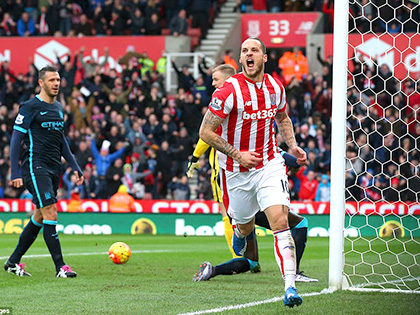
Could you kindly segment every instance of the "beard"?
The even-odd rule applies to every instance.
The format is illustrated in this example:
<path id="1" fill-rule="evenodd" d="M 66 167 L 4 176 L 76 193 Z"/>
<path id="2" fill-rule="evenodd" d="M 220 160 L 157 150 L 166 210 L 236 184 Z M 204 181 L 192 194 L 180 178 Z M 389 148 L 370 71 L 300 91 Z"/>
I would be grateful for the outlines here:
<path id="1" fill-rule="evenodd" d="M 46 93 L 49 97 L 56 97 L 58 95 L 59 91 L 59 88 L 56 93 L 55 91 L 54 91 L 50 88 L 46 86 L 44 86 L 44 89 Z"/>
<path id="2" fill-rule="evenodd" d="M 262 72 L 263 74 L 263 63 L 262 63 L 258 65 L 254 62 L 254 68 L 249 72 L 245 61 L 245 65 L 243 67 L 243 71 L 246 75 L 247 77 L 251 79 L 256 79 Z"/>

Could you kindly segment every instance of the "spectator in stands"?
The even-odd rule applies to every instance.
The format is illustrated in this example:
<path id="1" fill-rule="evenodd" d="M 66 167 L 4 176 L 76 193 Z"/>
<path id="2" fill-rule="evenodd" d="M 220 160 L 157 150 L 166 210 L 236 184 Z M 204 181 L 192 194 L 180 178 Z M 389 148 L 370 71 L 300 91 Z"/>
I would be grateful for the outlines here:
<path id="1" fill-rule="evenodd" d="M 61 36 L 62 35 L 60 32 L 60 5 L 59 0 L 50 0 L 49 2 L 48 0 L 46 19 L 48 26 L 49 30 L 49 34 L 54 35 L 59 32 Z"/>
<path id="2" fill-rule="evenodd" d="M 330 187 L 330 183 L 328 175 L 325 174 L 321 176 L 321 181 L 318 186 L 316 194 L 315 201 L 326 202 L 330 202 L 331 194 Z"/>
<path id="3" fill-rule="evenodd" d="M 107 199 L 109 198 L 117 192 L 121 184 L 122 186 L 123 171 L 122 166 L 123 168 L 123 162 L 121 158 L 117 158 L 113 164 L 108 168 L 105 175 L 106 185 L 106 191 L 105 198 Z"/>
<path id="4" fill-rule="evenodd" d="M 49 21 L 48 10 L 47 6 L 43 5 L 40 9 L 40 14 L 39 14 L 37 22 L 35 26 L 37 31 L 37 34 L 41 36 L 48 36 L 49 34 Z"/>
<path id="5" fill-rule="evenodd" d="M 133 169 L 131 164 L 127 163 L 125 164 L 124 164 L 122 168 L 123 170 L 123 177 L 121 178 L 122 186 L 123 184 L 126 188 L 126 191 L 130 194 L 134 193 L 133 192 L 133 187 L 137 179 L 136 173 L 133 172 Z"/>
<path id="6" fill-rule="evenodd" d="M 196 81 L 192 89 L 192 94 L 197 98 L 195 99 L 200 98 L 202 104 L 208 104 L 210 99 L 209 98 L 207 88 L 204 83 L 204 79 L 201 77 L 199 77 Z"/>
<path id="7" fill-rule="evenodd" d="M 84 56 L 85 48 L 86 47 L 81 47 L 79 55 L 79 60 L 85 72 L 85 77 L 90 78 L 94 75 L 97 67 L 98 65 L 101 69 L 105 66 L 108 61 L 109 53 L 108 47 L 104 47 L 105 56 L 104 61 L 100 63 L 99 64 L 97 60 L 94 60 L 92 56 L 89 56 L 86 61 Z"/>
<path id="8" fill-rule="evenodd" d="M 224 64 L 228 64 L 234 67 L 237 72 L 239 67 L 237 63 L 233 57 L 233 51 L 230 49 L 229 49 L 225 51 L 224 60 L 223 58 Z"/>
<path id="9" fill-rule="evenodd" d="M 67 57 L 67 59 L 64 64 L 62 63 L 57 51 L 53 51 L 56 57 L 58 67 L 61 78 L 66 80 L 69 87 L 72 89 L 74 85 L 75 77 L 77 69 L 77 63 L 78 55 L 77 50 L 75 53 L 73 58 L 73 62 L 71 62 L 71 57 L 70 53 Z"/>
<path id="10" fill-rule="evenodd" d="M 203 56 L 203 57 L 198 65 L 200 74 L 203 79 L 205 85 L 208 93 L 208 97 L 210 97 L 214 91 L 214 87 L 212 83 L 213 79 L 212 76 L 212 72 L 214 68 L 215 67 L 211 67 L 207 66 L 207 64 L 205 56 Z"/>
<path id="11" fill-rule="evenodd" d="M 315 178 L 315 172 L 309 169 L 306 175 L 303 173 L 308 169 L 305 167 L 301 167 L 299 171 L 296 173 L 296 177 L 299 179 L 300 183 L 300 190 L 298 196 L 300 200 L 305 201 L 314 201 L 315 199 L 318 186 L 318 183 Z"/>
<path id="12" fill-rule="evenodd" d="M 323 153 L 322 151 L 321 157 L 319 163 L 320 170 L 322 173 L 326 173 L 330 171 L 331 163 L 331 143 L 329 138 L 326 142 L 325 140 L 325 149 Z"/>
<path id="13" fill-rule="evenodd" d="M 166 26 L 167 28 L 169 24 L 173 17 L 174 18 L 177 14 L 179 9 L 178 5 L 178 1 L 170 0 L 162 0 L 162 5 L 164 9 L 164 18 L 166 22 Z"/>
<path id="14" fill-rule="evenodd" d="M 76 150 L 75 157 L 75 158 L 78 163 L 78 164 L 82 170 L 89 164 L 91 164 L 93 160 L 92 155 L 91 149 L 88 147 L 87 142 L 83 140 L 79 142 L 78 150 Z"/>
<path id="15" fill-rule="evenodd" d="M 170 115 L 166 113 L 167 114 L 163 114 L 162 118 L 157 127 L 154 138 L 155 138 L 157 143 L 160 144 L 165 141 L 170 142 L 175 135 L 177 134 L 177 130 L 178 130 L 177 126 L 173 121 Z"/>
<path id="16" fill-rule="evenodd" d="M 183 70 L 179 71 L 174 61 L 172 59 L 171 62 L 174 69 L 177 74 L 178 82 L 178 88 L 182 88 L 186 92 L 190 92 L 195 82 L 195 80 L 191 73 L 189 72 L 188 65 L 186 64 L 182 65 L 182 69 Z"/>
<path id="17" fill-rule="evenodd" d="M 303 54 L 299 47 L 294 47 L 293 52 L 286 51 L 279 60 L 279 67 L 283 70 L 283 74 L 288 84 L 294 77 L 300 82 L 308 73 L 308 63 L 307 59 Z"/>
<path id="18" fill-rule="evenodd" d="M 166 73 L 166 67 L 167 61 L 166 52 L 165 49 L 162 53 L 162 55 L 158 60 L 156 64 L 156 69 L 161 77 L 162 76 Z"/>
<path id="19" fill-rule="evenodd" d="M 144 9 L 146 19 L 149 21 L 152 15 L 153 14 L 160 14 L 162 7 L 161 0 L 148 0 L 146 5 Z"/>
<path id="20" fill-rule="evenodd" d="M 1 1 L 1 7 L 3 12 L 9 12 L 13 20 L 16 21 L 20 18 L 25 8 L 25 6 L 22 0 L 4 0 L 6 1 Z"/>
<path id="21" fill-rule="evenodd" d="M 173 168 L 172 172 L 173 176 L 177 176 L 180 174 L 184 174 L 187 170 L 188 161 L 188 157 L 192 154 L 193 141 L 189 135 L 187 129 L 184 127 L 180 129 L 179 134 L 175 137 L 171 146 L 171 150 L 173 155 Z"/>
<path id="22" fill-rule="evenodd" d="M 319 167 L 320 156 L 318 155 L 313 151 L 309 151 L 308 156 L 308 164 L 307 166 L 308 170 L 312 170 L 313 171 L 316 173 L 320 172 L 320 165 Z"/>
<path id="23" fill-rule="evenodd" d="M 127 22 L 127 23 L 130 27 L 131 35 L 145 35 L 146 33 L 146 19 L 139 8 L 136 8 L 131 14 L 130 18 Z"/>
<path id="24" fill-rule="evenodd" d="M 197 198 L 200 200 L 213 200 L 213 196 L 212 187 L 210 183 L 210 178 L 208 174 L 203 172 L 200 172 L 198 177 L 197 194 Z"/>
<path id="25" fill-rule="evenodd" d="M 151 60 L 147 52 L 145 50 L 142 55 L 138 60 L 139 65 L 141 66 L 140 71 L 141 69 L 141 75 L 143 76 L 147 75 L 145 74 L 151 75 L 152 72 L 154 67 L 154 63 L 152 59 Z"/>
<path id="26" fill-rule="evenodd" d="M 324 14 L 324 33 L 332 33 L 334 22 L 334 0 L 324 0 L 322 7 L 322 11 Z"/>
<path id="27" fill-rule="evenodd" d="M 102 86 L 103 90 L 103 92 L 109 96 L 110 103 L 112 108 L 112 110 L 116 110 L 117 112 L 121 112 L 122 105 L 127 103 L 129 95 L 133 89 L 133 85 L 132 85 L 127 89 L 124 90 L 124 86 L 122 80 L 119 78 L 117 78 L 114 83 L 114 87 L 112 90 L 105 85 L 105 84 Z"/>
<path id="28" fill-rule="evenodd" d="M 237 0 L 237 3 L 235 7 L 234 8 L 234 12 L 247 13 L 252 13 L 253 11 L 253 5 L 252 0 Z"/>
<path id="29" fill-rule="evenodd" d="M 325 125 L 329 124 L 332 112 L 332 88 L 330 87 L 326 88 L 326 83 L 324 88 L 320 93 L 318 100 L 315 104 L 315 110 L 320 113 L 321 113 L 321 117 L 322 121 Z"/>
<path id="30" fill-rule="evenodd" d="M 317 59 L 323 66 L 322 75 L 323 73 L 323 80 L 327 82 L 327 86 L 330 87 L 332 86 L 332 72 L 333 68 L 332 67 L 333 59 L 332 55 L 329 55 L 325 61 L 321 56 L 321 47 L 318 47 L 317 50 Z"/>
<path id="31" fill-rule="evenodd" d="M 27 37 L 32 36 L 36 34 L 35 24 L 33 19 L 31 18 L 27 12 L 23 12 L 21 18 L 18 20 L 17 25 L 17 32 L 19 36 L 23 37 Z"/>
<path id="32" fill-rule="evenodd" d="M 126 213 L 131 212 L 135 212 L 135 204 L 134 206 L 135 201 L 133 197 L 128 194 L 127 189 L 124 185 L 120 185 L 117 192 L 111 196 L 109 203 L 109 211 L 111 212 Z"/>
<path id="33" fill-rule="evenodd" d="M 73 192 L 78 191 L 78 187 L 76 183 L 77 181 L 76 175 L 73 173 L 71 168 L 69 166 L 62 177 L 62 179 L 66 187 L 65 186 L 66 192 L 65 199 L 71 199 L 71 196 Z"/>
<path id="34" fill-rule="evenodd" d="M 181 178 L 176 177 L 176 176 L 172 179 L 171 183 L 168 184 L 168 188 L 171 190 L 173 197 L 174 200 L 190 200 L 190 192 L 191 194 L 190 188 L 188 184 L 188 178 L 186 175 L 182 175 Z"/>
<path id="35" fill-rule="evenodd" d="M 271 13 L 276 13 L 283 12 L 284 10 L 285 2 L 287 1 L 283 0 L 267 0 L 266 5 L 267 3 L 267 11 Z"/>
<path id="36" fill-rule="evenodd" d="M 91 149 L 94 159 L 94 164 L 96 165 L 98 174 L 98 178 L 100 182 L 100 198 L 106 198 L 106 189 L 107 185 L 106 178 L 106 174 L 108 169 L 115 160 L 121 157 L 124 152 L 124 147 L 115 152 L 109 155 L 109 150 L 110 142 L 106 140 L 103 143 L 99 152 L 97 148 L 96 144 L 94 139 L 88 139 L 87 142 Z"/>
<path id="37" fill-rule="evenodd" d="M 187 15 L 186 10 L 182 9 L 181 9 L 178 14 L 178 15 L 172 18 L 169 25 L 170 33 L 171 35 L 176 36 L 183 36 L 187 34 L 188 26 Z"/>
<path id="38" fill-rule="evenodd" d="M 111 18 L 109 22 L 109 28 L 111 32 L 111 35 L 121 36 L 124 35 L 125 27 L 125 22 L 118 11 L 117 10 L 113 10 L 111 14 Z"/>
<path id="39" fill-rule="evenodd" d="M 73 26 L 73 29 L 76 36 L 92 36 L 93 32 L 92 31 L 92 26 L 88 20 L 86 14 L 81 14 L 79 23 L 75 23 Z"/>
<path id="40" fill-rule="evenodd" d="M 0 36 L 12 36 L 16 35 L 16 23 L 8 12 L 4 12 L 3 18 L 0 24 Z"/>
<path id="41" fill-rule="evenodd" d="M 157 164 L 156 165 L 156 171 L 157 175 L 156 177 L 158 181 L 158 196 L 162 199 L 166 199 L 167 193 L 167 187 L 172 178 L 171 174 L 172 168 L 172 155 L 169 149 L 169 141 L 162 141 L 160 149 L 156 159 Z"/>
<path id="42" fill-rule="evenodd" d="M 201 37 L 204 38 L 206 37 L 209 26 L 211 24 L 210 17 L 210 10 L 213 0 L 193 0 L 190 6 L 189 11 L 192 16 L 192 25 L 190 25 L 194 28 L 200 28 L 201 32 Z"/>
<path id="43" fill-rule="evenodd" d="M 87 105 L 85 99 L 81 94 L 75 97 L 68 98 L 68 103 L 71 109 L 71 113 L 73 116 L 73 122 L 75 129 L 80 130 L 89 126 L 90 126 L 93 108 L 95 105 L 95 97 L 93 96 L 90 97 Z M 74 91 L 72 95 L 77 95 L 78 91 Z"/>
<path id="44" fill-rule="evenodd" d="M 60 33 L 64 36 L 68 35 L 71 29 L 72 25 L 73 0 L 58 0 L 59 2 L 59 13 L 60 23 L 59 27 Z"/>
<path id="45" fill-rule="evenodd" d="M 157 133 L 158 132 L 159 120 L 158 120 L 156 115 L 154 114 L 150 114 L 152 115 L 149 115 L 146 123 L 144 124 L 142 129 L 149 142 L 150 142 L 154 141 L 156 137 L 155 136 Z"/>
<path id="46" fill-rule="evenodd" d="M 268 73 L 273 76 L 279 78 L 279 75 L 278 58 L 276 50 L 275 51 L 274 49 L 270 51 L 268 59 L 265 65 L 265 72 Z"/>
<path id="47" fill-rule="evenodd" d="M 198 132 L 200 124 L 200 122 L 197 117 L 202 115 L 201 111 L 202 109 L 202 104 L 200 103 L 196 104 L 194 95 L 188 94 L 183 101 L 179 100 L 178 104 L 178 108 L 181 112 L 180 120 L 182 121 L 184 126 L 188 132 L 188 134 L 195 138 L 198 136 Z"/>
<path id="48" fill-rule="evenodd" d="M 100 195 L 100 183 L 98 178 L 94 173 L 92 167 L 92 166 L 89 162 L 83 169 L 84 182 L 80 188 L 81 192 L 81 198 L 84 199 L 97 199 Z"/>
<path id="49" fill-rule="evenodd" d="M 106 33 L 107 25 L 107 21 L 104 12 L 103 12 L 101 4 L 99 3 L 96 7 L 94 11 L 94 15 L 93 18 L 95 34 L 97 36 L 104 36 Z"/>
<path id="50" fill-rule="evenodd" d="M 160 20 L 159 16 L 157 13 L 153 13 L 148 21 L 147 20 L 146 27 L 146 35 L 151 35 L 158 36 L 162 34 L 162 24 Z"/>
<path id="51" fill-rule="evenodd" d="M 70 200 L 67 206 L 67 212 L 72 213 L 79 212 L 83 212 L 85 211 L 82 206 L 82 203 L 80 199 L 81 198 L 79 190 L 79 186 L 78 189 L 72 192 Z"/>

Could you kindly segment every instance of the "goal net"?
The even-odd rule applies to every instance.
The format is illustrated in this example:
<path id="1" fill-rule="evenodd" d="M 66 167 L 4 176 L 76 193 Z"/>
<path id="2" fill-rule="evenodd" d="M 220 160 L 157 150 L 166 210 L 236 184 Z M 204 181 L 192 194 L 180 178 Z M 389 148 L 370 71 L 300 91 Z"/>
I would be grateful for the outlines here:
<path id="1" fill-rule="evenodd" d="M 345 131 L 343 135 L 345 145 L 344 174 L 344 195 L 346 212 L 344 218 L 343 260 L 341 266 L 342 271 L 341 288 L 359 289 L 402 290 L 420 293 L 420 92 L 420 7 L 418 1 L 384 0 L 348 0 L 347 51 L 346 74 L 345 116 Z M 334 54 L 334 62 L 340 62 L 339 57 Z M 333 124 L 338 122 L 334 120 L 334 102 L 333 107 Z M 343 93 L 334 88 L 334 93 Z M 331 226 L 337 223 L 331 220 Z M 332 203 L 331 208 L 338 206 Z"/>

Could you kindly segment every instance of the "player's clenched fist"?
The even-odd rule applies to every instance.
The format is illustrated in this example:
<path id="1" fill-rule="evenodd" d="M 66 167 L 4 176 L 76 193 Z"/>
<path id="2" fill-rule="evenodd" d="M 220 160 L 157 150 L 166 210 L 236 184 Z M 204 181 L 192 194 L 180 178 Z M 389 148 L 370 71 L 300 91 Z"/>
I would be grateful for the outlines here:
<path id="1" fill-rule="evenodd" d="M 11 186 L 15 187 L 16 188 L 21 188 L 23 186 L 23 182 L 22 178 L 16 178 L 18 179 L 11 180 Z"/>
<path id="2" fill-rule="evenodd" d="M 199 169 L 200 167 L 200 165 L 198 161 L 198 158 L 194 156 L 192 156 L 188 164 L 188 168 L 186 173 L 187 177 L 191 178 L 193 176 L 194 170 L 195 169 Z"/>

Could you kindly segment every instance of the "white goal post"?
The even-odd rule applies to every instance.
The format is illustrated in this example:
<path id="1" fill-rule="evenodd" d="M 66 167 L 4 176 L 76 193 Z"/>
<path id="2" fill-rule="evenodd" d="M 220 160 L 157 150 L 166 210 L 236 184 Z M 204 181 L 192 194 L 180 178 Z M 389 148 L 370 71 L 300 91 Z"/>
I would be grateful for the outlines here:
<path id="1" fill-rule="evenodd" d="M 334 0 L 333 69 L 331 186 L 329 245 L 329 289 L 376 290 L 387 292 L 401 292 L 420 293 L 420 63 L 420 6 L 417 0 Z"/>
<path id="2" fill-rule="evenodd" d="M 343 289 L 344 245 L 345 183 L 345 151 L 346 133 L 345 126 L 347 102 L 346 98 L 347 84 L 347 57 L 348 53 L 347 49 L 348 17 L 349 5 L 347 0 L 334 0 L 334 13 L 333 56 L 334 60 L 333 67 L 332 123 L 331 148 L 331 189 L 330 212 L 330 236 L 329 259 L 329 285 L 330 289 Z"/>

